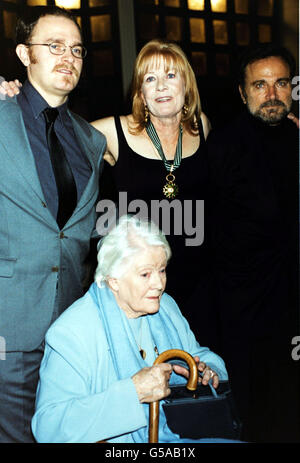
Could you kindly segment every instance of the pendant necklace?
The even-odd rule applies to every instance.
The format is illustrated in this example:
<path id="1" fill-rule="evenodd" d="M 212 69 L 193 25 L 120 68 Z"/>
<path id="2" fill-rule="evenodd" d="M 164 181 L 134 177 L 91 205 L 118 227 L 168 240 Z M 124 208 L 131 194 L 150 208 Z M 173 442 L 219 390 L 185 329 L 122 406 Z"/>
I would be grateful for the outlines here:
<path id="1" fill-rule="evenodd" d="M 142 318 L 140 322 L 139 331 L 139 343 L 136 339 L 136 342 L 138 346 L 139 352 L 143 360 L 145 360 L 147 355 L 147 354 L 146 350 L 141 347 L 142 340 L 143 334 L 143 325 L 144 319 Z M 154 347 L 154 351 L 157 357 L 159 354 L 156 344 Z"/>
<path id="2" fill-rule="evenodd" d="M 146 351 L 139 346 L 139 350 L 140 354 L 143 359 L 144 360 L 145 360 L 147 355 Z M 157 346 L 154 346 L 154 351 L 157 357 L 158 355 L 159 357 L 159 354 Z"/>
<path id="3" fill-rule="evenodd" d="M 163 193 L 166 197 L 170 199 L 175 198 L 178 193 L 178 187 L 175 182 L 175 176 L 173 173 L 180 165 L 182 157 L 182 126 L 180 123 L 179 129 L 179 133 L 178 138 L 174 160 L 172 161 L 167 160 L 163 151 L 160 140 L 154 127 L 150 119 L 149 120 L 146 129 L 148 135 L 158 152 L 168 172 L 169 172 L 166 177 L 166 183 L 163 188 Z"/>

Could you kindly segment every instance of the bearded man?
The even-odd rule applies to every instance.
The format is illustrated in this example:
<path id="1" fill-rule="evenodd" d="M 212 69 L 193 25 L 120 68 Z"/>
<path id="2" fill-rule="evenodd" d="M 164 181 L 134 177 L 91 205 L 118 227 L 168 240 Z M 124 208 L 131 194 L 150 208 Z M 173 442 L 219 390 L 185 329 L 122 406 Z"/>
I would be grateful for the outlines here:
<path id="1" fill-rule="evenodd" d="M 299 131 L 296 124 L 288 117 L 292 104 L 292 90 L 291 81 L 295 72 L 294 59 L 286 49 L 277 49 L 268 44 L 244 55 L 240 68 L 239 91 L 246 110 L 236 119 L 222 128 L 212 131 L 208 138 L 208 155 L 210 167 L 211 189 L 210 200 L 206 204 L 210 219 L 209 226 L 206 236 L 210 241 L 212 267 L 214 271 L 218 298 L 217 309 L 219 336 L 218 352 L 225 360 L 238 408 L 244 424 L 244 439 L 257 442 L 286 442 L 299 441 L 299 366 L 291 357 L 291 340 L 299 331 L 298 284 L 298 177 Z"/>

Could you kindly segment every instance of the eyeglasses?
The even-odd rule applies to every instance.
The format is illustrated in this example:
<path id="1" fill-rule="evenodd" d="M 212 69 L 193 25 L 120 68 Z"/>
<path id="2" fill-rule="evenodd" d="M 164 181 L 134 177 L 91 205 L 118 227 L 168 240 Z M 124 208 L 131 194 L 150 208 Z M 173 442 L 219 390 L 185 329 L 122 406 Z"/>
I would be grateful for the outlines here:
<path id="1" fill-rule="evenodd" d="M 33 43 L 28 43 L 27 46 L 32 46 L 36 45 L 43 46 L 48 46 L 51 53 L 55 55 L 63 55 L 66 51 L 68 47 L 72 50 L 71 51 L 72 55 L 76 58 L 82 59 L 86 57 L 87 53 L 87 49 L 84 46 L 80 45 L 72 46 L 74 47 L 64 45 L 64 44 L 54 42 L 49 44 Z"/>

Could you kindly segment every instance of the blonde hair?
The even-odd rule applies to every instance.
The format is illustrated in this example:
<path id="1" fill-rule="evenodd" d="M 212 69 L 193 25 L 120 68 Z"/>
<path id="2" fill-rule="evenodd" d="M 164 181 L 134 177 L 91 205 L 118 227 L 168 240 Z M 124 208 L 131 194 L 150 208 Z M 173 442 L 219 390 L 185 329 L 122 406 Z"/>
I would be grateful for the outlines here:
<path id="1" fill-rule="evenodd" d="M 141 89 L 144 77 L 148 70 L 151 63 L 156 60 L 158 61 L 160 57 L 163 57 L 166 70 L 174 69 L 180 74 L 184 81 L 185 87 L 185 103 L 187 110 L 182 115 L 182 122 L 184 126 L 191 134 L 198 135 L 198 126 L 197 122 L 201 114 L 201 103 L 194 72 L 184 52 L 177 44 L 159 39 L 155 39 L 147 43 L 140 51 L 136 59 L 134 70 L 132 86 L 132 111 L 133 119 L 135 123 L 135 127 L 130 127 L 130 132 L 136 134 L 142 131 L 146 127 L 145 116 L 145 108 L 141 93 Z"/>

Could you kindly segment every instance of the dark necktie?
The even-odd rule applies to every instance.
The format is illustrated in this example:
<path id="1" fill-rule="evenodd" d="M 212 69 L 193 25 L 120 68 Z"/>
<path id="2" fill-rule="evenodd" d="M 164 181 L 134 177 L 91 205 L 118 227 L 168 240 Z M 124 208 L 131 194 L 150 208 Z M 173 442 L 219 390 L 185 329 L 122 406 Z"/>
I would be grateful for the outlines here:
<path id="1" fill-rule="evenodd" d="M 58 194 L 58 203 L 57 222 L 61 230 L 72 214 L 77 204 L 77 191 L 76 186 L 72 172 L 63 148 L 54 130 L 54 124 L 59 111 L 55 108 L 47 108 L 43 111 L 46 122 L 46 130 L 48 146 L 52 165 L 55 177 Z"/>

